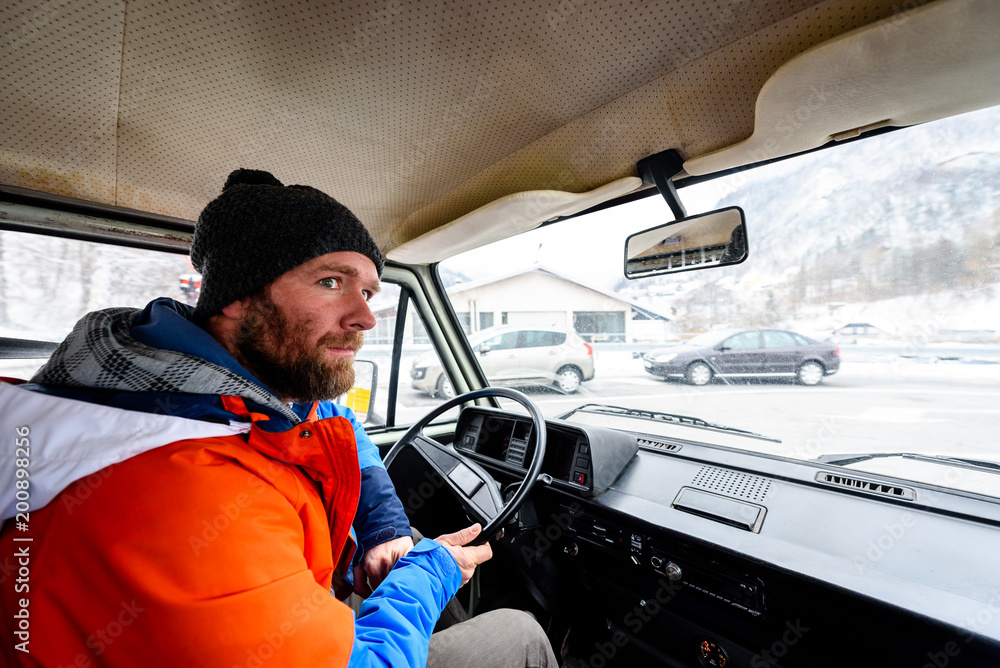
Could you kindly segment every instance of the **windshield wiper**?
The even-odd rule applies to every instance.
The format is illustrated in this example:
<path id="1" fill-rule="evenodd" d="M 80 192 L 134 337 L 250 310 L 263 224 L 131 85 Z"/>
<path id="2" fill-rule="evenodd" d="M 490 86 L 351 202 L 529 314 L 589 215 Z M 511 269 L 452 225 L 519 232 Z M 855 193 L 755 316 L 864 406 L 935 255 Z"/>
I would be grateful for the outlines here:
<path id="1" fill-rule="evenodd" d="M 942 461 L 953 462 L 958 464 L 981 468 L 989 469 L 995 471 L 1000 472 L 1000 463 L 990 461 L 967 458 L 958 458 L 950 456 L 938 455 L 933 455 L 932 458 Z"/>
<path id="2" fill-rule="evenodd" d="M 834 454 L 818 456 L 815 461 L 827 464 L 842 466 L 848 466 L 852 464 L 879 458 L 901 458 L 934 463 L 946 463 L 961 466 L 966 468 L 985 469 L 994 472 L 1000 473 L 1000 463 L 991 461 L 940 455 L 931 455 L 916 453 L 880 453 L 849 454 Z"/>
<path id="3" fill-rule="evenodd" d="M 782 442 L 777 439 L 746 430 L 708 422 L 699 418 L 653 411 L 619 407 L 603 404 L 584 404 L 562 415 L 557 419 L 566 419 L 577 411 L 584 411 L 588 412 L 639 418 L 687 426 L 716 430 L 778 443 Z"/>

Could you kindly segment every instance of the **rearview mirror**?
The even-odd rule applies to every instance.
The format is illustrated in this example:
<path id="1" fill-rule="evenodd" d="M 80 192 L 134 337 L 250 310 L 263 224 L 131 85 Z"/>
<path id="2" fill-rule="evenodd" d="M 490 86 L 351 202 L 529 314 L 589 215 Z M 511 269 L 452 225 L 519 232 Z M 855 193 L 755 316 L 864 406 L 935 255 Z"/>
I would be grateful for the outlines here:
<path id="1" fill-rule="evenodd" d="M 625 252 L 625 276 L 630 279 L 737 264 L 749 257 L 744 212 L 738 207 L 732 207 L 678 220 L 631 235 L 626 241 Z"/>

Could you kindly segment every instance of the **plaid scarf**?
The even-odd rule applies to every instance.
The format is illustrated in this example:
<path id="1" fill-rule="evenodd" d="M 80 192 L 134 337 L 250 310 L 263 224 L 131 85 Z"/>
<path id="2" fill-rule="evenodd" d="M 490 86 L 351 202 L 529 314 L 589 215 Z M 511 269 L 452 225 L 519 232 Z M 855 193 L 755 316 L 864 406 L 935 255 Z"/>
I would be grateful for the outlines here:
<path id="1" fill-rule="evenodd" d="M 45 385 L 131 392 L 160 392 L 238 396 L 276 411 L 296 424 L 301 421 L 290 408 L 262 387 L 225 368 L 188 354 L 150 347 L 134 339 L 130 334 L 132 323 L 141 310 L 133 308 L 112 308 L 89 313 L 80 320 L 69 335 L 55 350 L 46 364 L 32 377 L 31 382 Z"/>

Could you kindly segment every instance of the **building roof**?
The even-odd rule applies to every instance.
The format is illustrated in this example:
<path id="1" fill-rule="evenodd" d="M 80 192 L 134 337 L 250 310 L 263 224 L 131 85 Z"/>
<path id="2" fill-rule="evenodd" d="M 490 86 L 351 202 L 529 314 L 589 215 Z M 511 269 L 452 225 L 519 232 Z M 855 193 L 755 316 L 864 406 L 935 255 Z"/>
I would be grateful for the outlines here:
<path id="1" fill-rule="evenodd" d="M 455 284 L 446 288 L 449 295 L 498 283 L 523 275 L 535 272 L 547 274 L 559 280 L 581 287 L 628 306 L 633 310 L 652 320 L 660 320 L 669 321 L 673 319 L 666 314 L 650 308 L 630 299 L 623 298 L 619 295 L 582 282 L 565 274 L 536 263 L 529 266 L 502 274 L 483 279 Z"/>

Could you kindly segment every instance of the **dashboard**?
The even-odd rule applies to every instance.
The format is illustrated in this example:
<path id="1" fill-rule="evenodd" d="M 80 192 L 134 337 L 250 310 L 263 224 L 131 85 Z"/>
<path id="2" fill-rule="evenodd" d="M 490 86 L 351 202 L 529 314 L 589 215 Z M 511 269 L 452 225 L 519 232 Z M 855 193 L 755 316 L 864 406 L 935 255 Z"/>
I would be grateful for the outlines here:
<path id="1" fill-rule="evenodd" d="M 534 455 L 535 445 L 532 420 L 492 410 L 478 408 L 464 411 L 460 420 L 456 442 L 456 449 L 475 456 L 482 461 L 504 465 L 523 472 Z M 576 490 L 587 491 L 592 490 L 593 472 L 589 435 L 585 430 L 565 425 L 547 424 L 546 453 L 542 468 L 544 473 Z"/>
<path id="2" fill-rule="evenodd" d="M 990 588 L 1000 547 L 998 504 L 985 498 L 867 475 L 855 475 L 821 463 L 793 461 L 699 442 L 550 419 L 542 471 L 548 484 L 536 485 L 529 513 L 522 513 L 520 532 L 502 539 L 543 607 L 579 616 L 583 610 L 601 612 L 590 633 L 577 636 L 576 655 L 603 656 L 597 637 L 613 644 L 617 660 L 681 666 L 938 666 L 1000 666 L 1000 589 Z M 457 427 L 455 447 L 501 478 L 522 474 L 534 453 L 534 438 L 528 418 L 477 406 L 463 411 Z"/>

